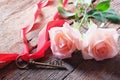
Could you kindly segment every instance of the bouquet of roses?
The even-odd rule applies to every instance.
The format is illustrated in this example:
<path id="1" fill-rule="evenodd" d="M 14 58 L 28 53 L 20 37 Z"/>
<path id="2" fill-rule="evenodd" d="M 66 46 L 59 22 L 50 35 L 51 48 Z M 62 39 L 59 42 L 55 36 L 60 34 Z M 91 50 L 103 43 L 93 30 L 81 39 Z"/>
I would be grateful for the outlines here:
<path id="1" fill-rule="evenodd" d="M 49 22 L 48 23 L 40 32 L 39 34 L 37 50 L 33 53 L 31 55 L 28 47 L 29 47 L 27 40 L 26 35 L 32 28 L 38 16 L 38 10 L 47 5 L 47 3 L 51 0 L 43 0 L 43 1 L 37 4 L 37 8 L 35 14 L 34 22 L 32 23 L 33 24 L 22 29 L 22 37 L 24 41 L 24 45 L 22 54 L 20 55 L 16 53 L 8 54 L 0 54 L 0 64 L 2 64 L 15 60 L 19 57 L 20 58 L 24 61 L 28 61 L 31 59 L 38 59 L 45 56 L 44 55 L 45 51 L 50 47 L 54 56 L 58 58 L 63 59 L 72 57 L 72 54 L 77 50 L 82 52 L 82 55 L 84 59 L 94 59 L 98 61 L 113 57 L 117 55 L 119 51 L 118 42 L 119 35 L 117 31 L 116 30 L 112 28 L 108 28 L 98 27 L 92 20 L 93 18 L 103 23 L 107 20 L 105 19 L 107 19 L 113 22 L 119 22 L 120 20 L 120 16 L 112 9 L 110 9 L 110 0 L 99 1 L 99 4 L 98 2 L 92 3 L 96 0 L 60 0 L 61 5 L 62 3 L 62 7 L 60 6 L 58 7 L 58 11 L 54 16 L 54 20 Z M 69 4 L 72 4 L 74 9 L 73 11 L 69 10 L 66 10 L 66 6 Z M 81 33 L 80 31 L 82 27 L 88 26 L 88 30 L 84 33 Z M 74 19 L 73 24 L 72 26 L 71 24 L 70 26 L 68 18 L 69 20 L 70 18 Z"/>

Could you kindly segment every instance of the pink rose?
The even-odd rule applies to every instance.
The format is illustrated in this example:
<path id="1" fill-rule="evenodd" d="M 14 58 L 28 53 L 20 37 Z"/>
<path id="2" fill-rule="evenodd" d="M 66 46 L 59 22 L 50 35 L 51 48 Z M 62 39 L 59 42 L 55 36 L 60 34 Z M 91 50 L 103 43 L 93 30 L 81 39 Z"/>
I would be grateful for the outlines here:
<path id="1" fill-rule="evenodd" d="M 71 57 L 71 54 L 75 51 L 78 46 L 80 47 L 81 46 L 76 44 L 81 42 L 80 37 L 81 36 L 79 31 L 71 27 L 68 23 L 64 23 L 63 27 L 55 27 L 50 29 L 49 32 L 51 44 L 51 49 L 53 53 L 53 55 L 55 55 L 57 57 L 62 59 Z"/>
<path id="2" fill-rule="evenodd" d="M 91 59 L 93 58 L 98 61 L 101 60 L 114 57 L 115 56 L 116 56 L 119 51 L 118 46 L 118 39 L 119 35 L 116 30 L 111 28 L 107 29 L 97 28 L 98 27 L 94 24 L 93 24 L 86 33 L 84 37 L 84 40 L 82 48 L 82 54 L 84 59 Z"/>

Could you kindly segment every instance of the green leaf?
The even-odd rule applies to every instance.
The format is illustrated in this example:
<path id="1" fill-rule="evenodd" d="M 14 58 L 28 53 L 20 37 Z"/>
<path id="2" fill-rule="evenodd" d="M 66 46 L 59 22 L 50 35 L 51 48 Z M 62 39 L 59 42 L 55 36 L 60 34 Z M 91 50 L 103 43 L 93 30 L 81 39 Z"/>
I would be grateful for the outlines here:
<path id="1" fill-rule="evenodd" d="M 101 22 L 105 22 L 105 19 L 102 13 L 100 12 L 94 12 L 91 16 Z"/>
<path id="2" fill-rule="evenodd" d="M 83 7 L 80 7 L 79 10 L 80 13 L 83 13 L 84 9 Z"/>
<path id="3" fill-rule="evenodd" d="M 59 0 L 60 3 L 63 4 L 63 0 Z"/>
<path id="4" fill-rule="evenodd" d="M 110 7 L 110 0 L 105 0 L 107 1 L 103 1 L 99 3 L 96 7 L 96 10 L 103 11 L 105 11 L 109 9 Z"/>
<path id="5" fill-rule="evenodd" d="M 75 15 L 75 13 L 71 13 L 66 11 L 66 10 L 61 7 L 58 7 L 58 11 L 61 15 L 62 16 L 65 18 L 71 17 Z"/>
<path id="6" fill-rule="evenodd" d="M 87 12 L 87 15 L 91 15 L 97 11 L 95 10 L 91 10 Z"/>
<path id="7" fill-rule="evenodd" d="M 120 22 L 120 16 L 112 9 L 110 9 L 108 10 L 104 12 L 103 11 L 103 16 L 109 20 L 113 21 L 114 22 Z"/>
<path id="8" fill-rule="evenodd" d="M 75 19 L 78 23 L 79 20 L 79 17 L 77 12 L 75 15 Z"/>

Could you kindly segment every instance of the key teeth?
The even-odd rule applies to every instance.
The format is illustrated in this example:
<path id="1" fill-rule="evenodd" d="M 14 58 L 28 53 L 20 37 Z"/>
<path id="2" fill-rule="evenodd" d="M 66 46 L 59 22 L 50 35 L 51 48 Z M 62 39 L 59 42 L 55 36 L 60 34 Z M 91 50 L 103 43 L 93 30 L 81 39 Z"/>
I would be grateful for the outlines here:
<path id="1" fill-rule="evenodd" d="M 62 61 L 60 60 L 56 60 L 52 61 L 52 59 L 49 64 L 54 65 L 58 66 L 56 65 L 61 66 L 62 66 Z"/>

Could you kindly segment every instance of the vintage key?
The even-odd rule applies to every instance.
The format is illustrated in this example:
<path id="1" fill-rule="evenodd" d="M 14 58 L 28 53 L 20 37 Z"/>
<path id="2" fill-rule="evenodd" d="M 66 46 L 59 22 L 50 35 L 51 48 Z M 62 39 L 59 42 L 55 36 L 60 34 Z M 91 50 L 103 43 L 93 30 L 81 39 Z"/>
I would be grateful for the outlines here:
<path id="1" fill-rule="evenodd" d="M 16 60 L 16 64 L 18 68 L 23 69 L 28 69 L 30 67 L 28 66 L 32 64 L 33 65 L 38 65 L 43 66 L 50 67 L 58 69 L 65 69 L 67 68 L 61 65 L 55 65 L 47 63 L 37 62 L 31 59 L 28 61 L 28 62 L 21 59 L 21 56 L 19 56 Z"/>
<path id="2" fill-rule="evenodd" d="M 43 66 L 51 67 L 59 69 L 65 69 L 67 68 L 61 65 L 54 65 L 47 63 L 37 62 L 33 60 L 30 60 L 29 63 L 31 64 Z"/>

